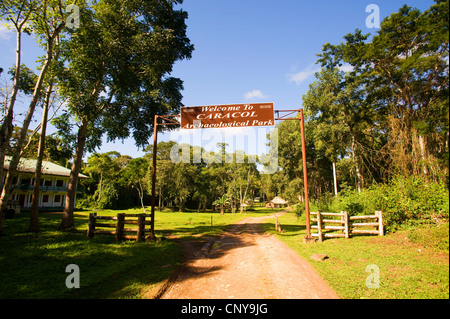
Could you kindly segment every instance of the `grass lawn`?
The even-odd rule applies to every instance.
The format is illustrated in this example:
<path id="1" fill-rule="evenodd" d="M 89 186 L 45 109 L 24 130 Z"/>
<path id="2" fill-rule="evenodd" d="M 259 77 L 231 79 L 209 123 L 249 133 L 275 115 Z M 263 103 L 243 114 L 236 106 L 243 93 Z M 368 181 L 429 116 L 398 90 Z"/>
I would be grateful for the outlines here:
<path id="1" fill-rule="evenodd" d="M 5 220 L 5 236 L 0 237 L 0 298 L 139 298 L 153 287 L 168 278 L 178 265 L 182 263 L 182 253 L 179 245 L 173 240 L 159 240 L 155 242 L 136 243 L 135 241 L 125 241 L 116 243 L 112 235 L 96 235 L 89 240 L 86 235 L 89 211 L 75 213 L 76 231 L 56 231 L 62 216 L 54 214 L 40 214 L 39 221 L 40 231 L 36 234 L 26 232 L 29 220 L 29 213 L 23 212 L 12 219 Z M 157 237 L 194 238 L 217 235 L 227 226 L 247 217 L 264 215 L 273 211 L 260 208 L 245 214 L 226 214 L 222 217 L 217 213 L 193 213 L 156 212 L 155 227 Z M 68 264 L 77 264 L 80 270 L 80 289 L 67 289 L 65 282 L 70 273 L 64 272 Z M 120 212 L 129 213 L 141 213 L 140 208 L 122 211 L 105 210 L 97 213 L 101 215 L 116 215 Z M 213 219 L 213 225 L 211 228 L 211 215 Z"/>
<path id="2" fill-rule="evenodd" d="M 277 234 L 279 238 L 313 265 L 319 273 L 335 290 L 341 298 L 352 299 L 366 298 L 379 299 L 403 299 L 430 298 L 434 299 L 449 298 L 449 253 L 448 249 L 449 227 L 448 223 L 435 227 L 400 231 L 383 237 L 377 236 L 354 236 L 349 239 L 342 238 L 326 239 L 321 243 L 303 244 L 302 240 L 306 233 L 304 215 L 299 220 L 294 213 L 288 213 L 278 218 L 285 232 Z M 368 288 L 365 281 L 370 275 L 374 276 L 373 270 L 366 271 L 367 265 L 376 265 L 379 270 L 379 288 Z M 314 254 L 326 254 L 330 257 L 322 261 L 315 261 L 309 257 Z"/>
<path id="3" fill-rule="evenodd" d="M 61 215 L 40 214 L 40 231 L 36 234 L 26 233 L 30 214 L 24 213 L 5 221 L 5 236 L 0 237 L 0 298 L 141 298 L 152 288 L 166 279 L 183 261 L 180 246 L 172 239 L 140 243 L 132 241 L 115 242 L 112 235 L 96 235 L 89 240 L 86 236 L 89 211 L 75 213 L 76 231 L 57 231 Z M 303 244 L 302 240 L 306 233 L 304 217 L 298 219 L 294 213 L 287 213 L 278 218 L 285 232 L 277 234 L 279 238 L 313 265 L 319 273 L 335 290 L 341 298 L 391 298 L 400 299 L 423 298 L 449 298 L 449 278 L 448 223 L 431 229 L 417 229 L 389 234 L 383 237 L 373 236 L 355 236 L 349 239 L 326 239 L 323 243 Z M 260 207 L 249 211 L 245 214 L 230 214 L 183 212 L 156 212 L 155 226 L 157 238 L 199 239 L 219 235 L 225 227 L 247 217 L 263 216 L 277 211 Z M 77 264 L 80 270 L 80 289 L 68 289 L 65 284 L 68 274 L 65 270 L 68 264 Z M 366 280 L 370 273 L 366 272 L 367 265 L 376 265 L 379 269 L 379 288 L 367 288 Z M 129 213 L 141 213 L 139 209 L 121 211 L 109 210 L 98 212 L 99 215 L 115 215 L 120 212 Z M 321 263 L 310 259 L 311 254 L 326 254 L 330 257 Z M 262 224 L 268 232 L 274 233 L 274 225 L 272 221 Z"/>

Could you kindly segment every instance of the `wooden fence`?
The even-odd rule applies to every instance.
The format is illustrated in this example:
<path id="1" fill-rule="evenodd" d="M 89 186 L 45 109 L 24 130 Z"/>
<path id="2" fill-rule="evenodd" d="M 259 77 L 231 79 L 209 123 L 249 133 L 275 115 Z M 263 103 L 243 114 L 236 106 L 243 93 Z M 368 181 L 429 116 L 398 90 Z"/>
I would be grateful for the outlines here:
<path id="1" fill-rule="evenodd" d="M 310 233 L 314 237 L 318 237 L 319 242 L 322 242 L 324 238 L 342 237 L 347 238 L 354 234 L 371 234 L 384 236 L 382 213 L 381 211 L 376 211 L 375 215 L 357 216 L 348 216 L 348 213 L 344 211 L 339 213 L 333 213 L 311 212 L 310 215 L 316 215 L 316 218 L 311 218 L 311 222 L 315 222 L 317 225 L 311 225 L 311 229 L 316 229 L 318 233 Z M 336 230 L 342 233 L 335 233 Z M 375 229 L 366 229 L 368 228 L 377 228 Z M 366 221 L 372 221 L 370 222 L 364 222 Z M 329 218 L 322 218 L 327 217 Z"/>
<path id="2" fill-rule="evenodd" d="M 90 213 L 89 218 L 89 224 L 86 237 L 91 238 L 96 234 L 115 235 L 115 240 L 118 241 L 125 239 L 134 239 L 139 242 L 145 240 L 145 233 L 150 231 L 150 229 L 145 229 L 145 225 L 151 225 L 151 220 L 146 220 L 146 217 L 150 217 L 150 214 L 128 214 L 120 213 L 115 216 L 99 216 L 95 213 Z M 125 228 L 125 225 L 137 225 L 137 228 Z M 113 223 L 108 221 L 116 221 Z M 129 233 L 135 233 L 132 235 Z"/>

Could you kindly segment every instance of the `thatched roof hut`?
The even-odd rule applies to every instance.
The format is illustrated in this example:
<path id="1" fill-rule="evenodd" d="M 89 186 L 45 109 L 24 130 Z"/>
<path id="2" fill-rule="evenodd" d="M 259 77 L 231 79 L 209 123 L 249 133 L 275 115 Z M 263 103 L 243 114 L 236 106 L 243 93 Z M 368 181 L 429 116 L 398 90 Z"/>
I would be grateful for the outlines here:
<path id="1" fill-rule="evenodd" d="M 266 208 L 273 207 L 271 208 L 278 207 L 283 207 L 283 205 L 287 205 L 288 203 L 288 201 L 286 201 L 282 198 L 279 196 L 275 196 L 271 201 L 266 204 Z"/>
<path id="2" fill-rule="evenodd" d="M 275 198 L 271 200 L 272 203 L 276 205 L 283 205 L 288 204 L 288 201 L 286 201 L 282 198 L 279 196 L 275 196 L 277 197 L 273 197 Z"/>

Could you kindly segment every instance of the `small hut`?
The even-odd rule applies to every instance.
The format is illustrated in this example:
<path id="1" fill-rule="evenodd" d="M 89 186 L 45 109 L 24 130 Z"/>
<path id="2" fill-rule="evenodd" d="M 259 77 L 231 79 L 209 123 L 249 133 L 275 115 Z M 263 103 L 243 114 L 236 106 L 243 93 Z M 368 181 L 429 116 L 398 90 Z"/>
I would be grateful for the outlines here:
<path id="1" fill-rule="evenodd" d="M 277 196 L 273 198 L 270 203 L 271 203 L 275 206 L 273 207 L 283 207 L 283 206 L 288 204 L 288 201 L 286 201 L 282 198 L 279 196 Z"/>
<path id="2" fill-rule="evenodd" d="M 267 202 L 265 205 L 266 208 L 274 208 L 275 205 L 271 202 Z"/>

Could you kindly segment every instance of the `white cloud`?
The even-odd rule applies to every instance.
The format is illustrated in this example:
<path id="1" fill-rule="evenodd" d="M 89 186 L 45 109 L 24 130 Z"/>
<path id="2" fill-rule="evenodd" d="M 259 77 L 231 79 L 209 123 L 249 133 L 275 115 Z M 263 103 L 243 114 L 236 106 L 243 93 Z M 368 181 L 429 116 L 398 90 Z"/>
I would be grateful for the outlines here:
<path id="1" fill-rule="evenodd" d="M 339 67 L 338 66 L 339 70 L 346 72 L 350 72 L 353 71 L 354 67 L 349 64 L 345 64 L 343 65 Z"/>
<path id="2" fill-rule="evenodd" d="M 4 21 L 0 21 L 0 40 L 6 40 L 6 41 L 10 39 L 14 32 L 14 31 L 9 29 L 6 25 L 7 23 Z"/>
<path id="3" fill-rule="evenodd" d="M 254 91 L 250 91 L 244 94 L 244 98 L 247 100 L 262 99 L 268 98 L 267 97 L 266 95 L 261 92 L 263 91 L 257 90 L 252 90 Z"/>
<path id="4" fill-rule="evenodd" d="M 320 68 L 318 68 L 312 69 L 311 67 L 307 67 L 307 68 L 299 72 L 291 74 L 288 74 L 288 82 L 294 82 L 298 85 L 309 78 L 311 76 L 320 71 Z"/>

